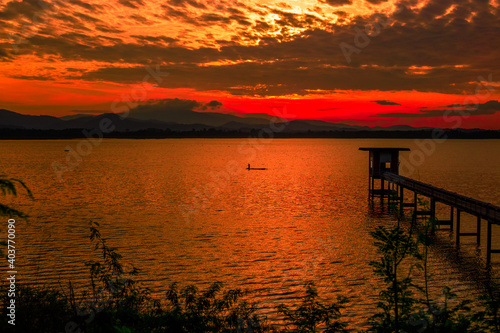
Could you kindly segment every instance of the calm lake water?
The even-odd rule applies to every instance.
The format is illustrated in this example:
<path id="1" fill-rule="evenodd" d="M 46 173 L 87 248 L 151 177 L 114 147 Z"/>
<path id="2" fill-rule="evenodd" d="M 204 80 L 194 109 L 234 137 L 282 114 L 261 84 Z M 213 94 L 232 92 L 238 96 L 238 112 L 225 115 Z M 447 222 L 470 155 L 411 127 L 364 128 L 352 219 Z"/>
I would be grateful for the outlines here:
<path id="1" fill-rule="evenodd" d="M 373 312 L 381 285 L 367 262 L 377 257 L 369 234 L 377 225 L 394 225 L 394 218 L 369 208 L 367 197 L 368 153 L 358 151 L 358 147 L 407 147 L 419 151 L 415 140 L 323 139 L 275 139 L 256 144 L 245 139 L 110 140 L 102 141 L 72 172 L 64 174 L 62 183 L 58 180 L 51 166 L 54 161 L 64 162 L 67 146 L 76 148 L 80 140 L 40 141 L 0 141 L 0 173 L 24 180 L 34 193 L 36 200 L 31 202 L 21 197 L 15 200 L 32 217 L 26 222 L 19 221 L 16 235 L 19 279 L 36 284 L 66 284 L 69 279 L 81 287 L 89 284 L 84 262 L 95 257 L 88 239 L 89 221 L 100 222 L 102 235 L 123 254 L 125 261 L 142 269 L 140 280 L 153 289 L 156 297 L 162 297 L 170 282 L 193 283 L 203 288 L 214 281 L 222 281 L 228 286 L 251 290 L 261 312 L 272 313 L 276 304 L 293 302 L 301 295 L 305 281 L 314 280 L 322 296 L 330 300 L 342 294 L 350 298 L 346 313 L 353 327 L 361 327 Z M 449 140 L 437 146 L 410 175 L 406 169 L 402 174 L 450 190 L 495 204 L 500 206 L 500 140 Z M 442 232 L 443 247 L 434 249 L 431 259 L 437 292 L 446 283 L 464 295 L 475 293 L 474 281 L 466 273 L 474 270 L 449 260 L 445 244 L 451 239 L 448 232 Z M 464 257 L 485 258 L 485 252 L 476 253 L 473 236 L 462 249 Z M 248 163 L 268 170 L 245 171 Z M 493 242 L 500 248 L 500 229 Z M 437 206 L 443 217 L 449 213 L 444 207 Z M 493 260 L 500 263 L 500 256 L 493 255 Z M 410 153 L 404 151 L 403 158 L 409 158 Z M 2 228 L 2 240 L 7 229 Z"/>

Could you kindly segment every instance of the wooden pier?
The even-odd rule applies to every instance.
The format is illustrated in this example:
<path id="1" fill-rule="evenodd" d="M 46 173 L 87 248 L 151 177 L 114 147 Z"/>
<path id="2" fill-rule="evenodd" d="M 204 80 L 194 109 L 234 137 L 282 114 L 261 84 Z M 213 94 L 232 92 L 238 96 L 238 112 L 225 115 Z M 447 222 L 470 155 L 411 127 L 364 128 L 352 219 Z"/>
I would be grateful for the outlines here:
<path id="1" fill-rule="evenodd" d="M 369 165 L 369 196 L 372 200 L 375 196 L 380 197 L 382 202 L 386 196 L 389 201 L 397 201 L 401 213 L 405 207 L 413 207 L 415 217 L 425 215 L 436 219 L 436 202 L 442 203 L 450 207 L 450 213 L 449 220 L 438 220 L 439 226 L 448 225 L 451 232 L 455 229 L 456 246 L 460 247 L 460 238 L 466 236 L 475 236 L 477 245 L 481 245 L 481 228 L 483 219 L 487 223 L 486 258 L 487 265 L 491 265 L 491 253 L 500 253 L 500 249 L 492 249 L 492 224 L 500 225 L 500 207 L 468 197 L 399 175 L 399 151 L 409 151 L 409 148 L 358 148 L 361 150 L 370 152 Z M 464 212 L 476 217 L 475 227 L 476 231 L 471 233 L 465 233 L 461 231 L 462 223 L 461 216 Z M 430 206 L 428 211 L 418 211 L 418 195 L 428 198 Z M 413 202 L 405 202 L 405 190 L 412 191 Z M 380 187 L 376 188 L 376 180 L 380 180 Z"/>

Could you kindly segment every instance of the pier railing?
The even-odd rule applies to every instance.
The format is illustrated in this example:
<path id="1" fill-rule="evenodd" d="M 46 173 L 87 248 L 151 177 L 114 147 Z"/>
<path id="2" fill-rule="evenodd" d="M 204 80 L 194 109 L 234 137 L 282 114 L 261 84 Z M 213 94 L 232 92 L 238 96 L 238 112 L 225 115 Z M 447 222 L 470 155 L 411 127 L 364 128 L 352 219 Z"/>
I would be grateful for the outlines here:
<path id="1" fill-rule="evenodd" d="M 468 197 L 427 184 L 402 176 L 390 172 L 386 172 L 382 175 L 388 182 L 393 183 L 417 193 L 433 199 L 436 201 L 452 206 L 460 210 L 479 217 L 495 224 L 500 224 L 500 207 L 472 198 Z"/>
<path id="2" fill-rule="evenodd" d="M 456 246 L 460 246 L 461 237 L 476 236 L 476 245 L 481 246 L 481 230 L 483 222 L 487 221 L 486 240 L 486 262 L 489 267 L 492 253 L 500 253 L 500 249 L 492 249 L 492 243 L 493 233 L 492 224 L 500 225 L 500 207 L 428 184 L 399 175 L 399 152 L 404 151 L 409 151 L 409 148 L 391 147 L 372 147 L 366 148 L 360 147 L 360 151 L 369 151 L 369 161 L 368 165 L 369 171 L 368 188 L 369 198 L 373 204 L 374 196 L 379 196 L 382 204 L 387 196 L 389 205 L 398 202 L 399 213 L 404 214 L 405 207 L 413 207 L 412 220 L 416 221 L 419 217 L 427 217 L 438 220 L 439 230 L 449 230 L 452 234 L 455 228 Z M 462 223 L 471 223 L 470 219 L 461 222 L 461 213 L 467 213 L 476 217 L 476 232 L 461 232 Z M 437 217 L 436 206 L 437 201 L 450 207 L 449 221 L 447 218 L 441 219 Z M 412 202 L 405 202 L 405 189 L 414 193 Z M 420 205 L 419 195 L 429 198 L 429 205 Z M 380 180 L 380 186 L 376 187 L 376 181 Z M 444 226 L 449 226 L 449 228 L 440 228 Z"/>

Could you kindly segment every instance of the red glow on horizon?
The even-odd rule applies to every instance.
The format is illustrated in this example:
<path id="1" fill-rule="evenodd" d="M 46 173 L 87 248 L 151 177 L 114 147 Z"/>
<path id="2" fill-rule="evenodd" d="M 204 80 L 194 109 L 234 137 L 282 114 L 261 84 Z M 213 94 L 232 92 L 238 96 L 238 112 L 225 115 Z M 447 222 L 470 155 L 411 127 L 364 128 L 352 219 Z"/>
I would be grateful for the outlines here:
<path id="1" fill-rule="evenodd" d="M 169 89 L 154 87 L 144 91 L 147 100 L 151 101 L 169 98 L 192 99 L 202 102 L 216 100 L 223 103 L 222 108 L 204 111 L 231 113 L 243 115 L 249 113 L 262 113 L 291 120 L 297 119 L 318 120 L 373 127 L 377 126 L 386 127 L 396 125 L 409 125 L 415 127 L 432 127 L 453 128 L 459 121 L 435 117 L 418 118 L 412 117 L 381 117 L 377 115 L 388 113 L 418 113 L 422 110 L 441 109 L 447 105 L 463 103 L 469 96 L 409 91 L 390 92 L 372 91 L 338 91 L 320 95 L 314 94 L 303 96 L 268 97 L 248 96 L 234 96 L 225 92 L 215 91 L 202 92 L 191 89 Z M 10 91 L 5 96 L 2 107 L 15 112 L 34 115 L 64 116 L 81 112 L 98 114 L 111 112 L 111 104 L 125 95 L 133 101 L 132 93 L 139 85 L 121 85 L 99 82 L 73 82 L 49 83 L 42 81 L 31 81 L 16 79 L 5 79 L 0 82 L 0 87 L 4 91 Z M 500 119 L 496 114 L 463 118 L 459 127 L 466 128 L 500 129 Z M 380 105 L 373 102 L 379 100 L 393 101 L 401 105 Z M 500 98 L 497 94 L 488 99 Z M 23 99 L 23 105 L 17 102 Z"/>

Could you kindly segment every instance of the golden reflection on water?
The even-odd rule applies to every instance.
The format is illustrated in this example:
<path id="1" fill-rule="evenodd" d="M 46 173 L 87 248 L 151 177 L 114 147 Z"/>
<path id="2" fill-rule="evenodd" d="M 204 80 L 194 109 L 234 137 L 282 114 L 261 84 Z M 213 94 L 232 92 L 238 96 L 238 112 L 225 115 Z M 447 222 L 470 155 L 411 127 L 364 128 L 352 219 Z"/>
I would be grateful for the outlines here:
<path id="1" fill-rule="evenodd" d="M 82 287 L 88 283 L 84 262 L 92 258 L 91 247 L 87 238 L 89 220 L 99 221 L 104 237 L 123 254 L 126 261 L 142 269 L 141 279 L 160 297 L 171 282 L 194 283 L 202 287 L 214 281 L 222 281 L 231 287 L 247 288 L 253 292 L 261 310 L 270 313 L 280 303 L 292 301 L 302 294 L 304 282 L 315 281 L 321 294 L 328 298 L 344 295 L 350 298 L 348 313 L 355 325 L 361 325 L 374 309 L 380 281 L 374 277 L 368 262 L 376 257 L 368 233 L 377 225 L 394 223 L 387 214 L 371 214 L 367 201 L 367 154 L 357 150 L 362 146 L 394 146 L 416 148 L 414 140 L 379 140 L 303 139 L 270 140 L 256 147 L 246 145 L 243 154 L 240 139 L 171 139 L 167 140 L 106 140 L 61 182 L 57 181 L 50 164 L 64 159 L 66 145 L 76 145 L 78 141 L 0 141 L 0 172 L 24 180 L 34 192 L 37 199 L 34 203 L 20 199 L 23 208 L 33 216 L 18 230 L 20 279 L 34 283 L 55 284 L 72 280 Z M 496 204 L 500 203 L 498 188 L 500 180 L 498 140 L 449 140 L 437 148 L 411 177 Z M 437 252 L 430 260 L 442 283 L 457 270 Z M 245 170 L 248 163 L 268 170 Z"/>

